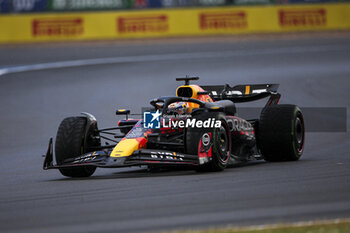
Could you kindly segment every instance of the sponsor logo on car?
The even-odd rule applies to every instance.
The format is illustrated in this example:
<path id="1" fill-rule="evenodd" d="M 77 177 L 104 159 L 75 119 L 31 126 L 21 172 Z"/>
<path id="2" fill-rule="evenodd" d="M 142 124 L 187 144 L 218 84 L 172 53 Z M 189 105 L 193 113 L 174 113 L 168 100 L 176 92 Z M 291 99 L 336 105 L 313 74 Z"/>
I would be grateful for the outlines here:
<path id="1" fill-rule="evenodd" d="M 202 136 L 202 143 L 204 146 L 208 146 L 211 140 L 211 138 L 209 134 L 208 133 L 204 133 Z"/>
<path id="2" fill-rule="evenodd" d="M 179 160 L 183 161 L 183 158 L 178 157 L 174 156 L 157 155 L 152 154 L 151 157 L 151 158 L 156 159 L 160 159 L 175 160 Z"/>
<path id="3" fill-rule="evenodd" d="M 230 119 L 227 120 L 232 129 L 230 130 L 237 131 L 249 131 L 254 130 L 253 126 L 248 122 L 242 119 L 237 117 L 232 117 L 234 118 Z"/>
<path id="4" fill-rule="evenodd" d="M 279 13 L 279 23 L 281 27 L 306 27 L 325 26 L 327 22 L 327 17 L 326 10 L 322 8 L 318 9 L 314 9 L 306 10 L 302 9 L 298 10 L 280 10 Z"/>
<path id="5" fill-rule="evenodd" d="M 158 14 L 160 15 L 138 16 L 128 16 L 118 17 L 117 20 L 117 29 L 119 33 L 160 33 L 167 32 L 169 28 L 168 21 L 168 17 L 164 14 Z"/>
<path id="6" fill-rule="evenodd" d="M 228 12 L 222 13 L 223 12 L 213 13 L 202 13 L 199 15 L 200 25 L 200 29 L 205 30 L 213 29 L 217 30 L 222 29 L 230 29 L 228 30 L 237 29 L 242 29 L 247 28 L 248 25 L 247 20 L 246 13 L 243 11 L 236 11 L 232 12 Z"/>
<path id="7" fill-rule="evenodd" d="M 175 160 L 179 160 L 183 161 L 184 155 L 176 153 L 177 152 L 164 152 L 156 151 L 152 151 L 150 157 L 156 159 L 162 159 Z"/>
<path id="8" fill-rule="evenodd" d="M 83 19 L 79 17 L 75 18 L 64 18 L 54 19 L 50 18 L 50 19 L 46 18 L 40 19 L 34 19 L 32 22 L 32 33 L 34 37 L 43 36 L 77 36 L 83 34 L 84 30 L 83 23 Z"/>
<path id="9" fill-rule="evenodd" d="M 76 163 L 80 163 L 90 161 L 95 159 L 96 158 L 95 154 L 97 153 L 95 152 L 91 153 L 89 153 L 85 155 L 84 155 L 74 158 L 74 161 L 72 162 L 73 164 Z"/>

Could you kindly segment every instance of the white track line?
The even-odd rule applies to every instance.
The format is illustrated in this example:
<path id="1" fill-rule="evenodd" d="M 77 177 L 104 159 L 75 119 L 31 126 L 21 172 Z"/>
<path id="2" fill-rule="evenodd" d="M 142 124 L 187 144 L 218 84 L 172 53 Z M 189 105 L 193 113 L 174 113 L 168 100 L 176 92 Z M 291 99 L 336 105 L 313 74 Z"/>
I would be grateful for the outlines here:
<path id="1" fill-rule="evenodd" d="M 330 45 L 326 46 L 319 46 L 297 47 L 293 47 L 260 49 L 249 51 L 243 50 L 216 52 L 205 52 L 183 53 L 164 54 L 156 55 L 129 56 L 89 59 L 74 60 L 35 64 L 6 67 L 0 68 L 0 76 L 6 74 L 22 72 L 43 70 L 52 69 L 96 65 L 100 65 L 124 63 L 147 62 L 192 59 L 214 58 L 237 57 L 241 56 L 264 55 L 283 54 L 311 53 L 322 52 L 339 51 L 350 50 L 349 46 Z"/>

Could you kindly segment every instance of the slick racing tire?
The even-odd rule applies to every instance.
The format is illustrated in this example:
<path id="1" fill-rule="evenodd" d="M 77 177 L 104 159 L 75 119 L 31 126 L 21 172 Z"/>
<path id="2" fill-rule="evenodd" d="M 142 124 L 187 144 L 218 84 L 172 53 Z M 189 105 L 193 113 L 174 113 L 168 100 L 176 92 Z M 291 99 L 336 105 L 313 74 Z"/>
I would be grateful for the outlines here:
<path id="1" fill-rule="evenodd" d="M 197 155 L 201 152 L 206 151 L 211 147 L 212 156 L 209 158 L 208 162 L 198 166 L 197 171 L 202 172 L 221 171 L 225 169 L 228 163 L 231 153 L 231 139 L 230 134 L 229 127 L 225 119 L 225 115 L 222 113 L 204 112 L 192 117 L 198 120 L 202 120 L 204 121 L 210 118 L 221 121 L 221 128 L 186 128 L 186 150 L 188 154 Z"/>
<path id="2" fill-rule="evenodd" d="M 303 116 L 301 111 L 296 105 L 275 105 L 265 108 L 261 113 L 258 130 L 258 146 L 262 154 L 266 161 L 294 161 L 299 160 L 303 152 L 305 137 L 305 130 Z"/>
<path id="3" fill-rule="evenodd" d="M 99 138 L 96 142 L 91 136 L 97 132 L 97 123 L 91 125 L 86 117 L 68 117 L 63 120 L 60 125 L 57 133 L 55 147 L 56 161 L 58 165 L 62 164 L 64 160 L 69 158 L 73 158 L 83 154 L 91 151 L 91 146 L 99 146 L 100 144 Z M 80 166 L 75 167 L 61 168 L 59 170 L 62 175 L 69 177 L 88 177 L 92 175 L 95 171 L 97 167 L 91 166 Z"/>

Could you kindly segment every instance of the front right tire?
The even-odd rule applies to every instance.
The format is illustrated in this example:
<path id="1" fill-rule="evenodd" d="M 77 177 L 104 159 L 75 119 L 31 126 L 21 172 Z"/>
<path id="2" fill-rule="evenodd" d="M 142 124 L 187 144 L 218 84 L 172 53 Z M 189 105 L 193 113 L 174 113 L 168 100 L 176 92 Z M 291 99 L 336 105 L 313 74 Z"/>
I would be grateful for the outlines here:
<path id="1" fill-rule="evenodd" d="M 213 119 L 221 121 L 221 128 L 186 128 L 186 153 L 194 155 L 199 155 L 199 151 L 203 146 L 203 136 L 208 138 L 210 134 L 211 136 L 209 146 L 211 146 L 212 156 L 209 162 L 198 166 L 197 171 L 202 172 L 206 172 L 221 171 L 225 169 L 228 164 L 231 153 L 231 140 L 229 127 L 225 117 L 225 113 L 209 112 L 204 112 L 192 117 L 204 121 L 208 119 Z"/>

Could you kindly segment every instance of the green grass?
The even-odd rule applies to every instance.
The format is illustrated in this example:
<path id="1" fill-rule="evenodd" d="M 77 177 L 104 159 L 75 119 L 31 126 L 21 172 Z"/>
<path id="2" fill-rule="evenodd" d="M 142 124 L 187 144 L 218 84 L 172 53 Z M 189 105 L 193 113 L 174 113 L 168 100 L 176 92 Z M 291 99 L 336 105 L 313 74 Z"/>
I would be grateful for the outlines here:
<path id="1" fill-rule="evenodd" d="M 291 224 L 284 224 L 268 225 L 248 227 L 231 227 L 214 229 L 200 230 L 179 231 L 175 231 L 172 233 L 350 233 L 350 220 L 338 220 L 336 221 L 323 221 L 307 222 Z"/>

